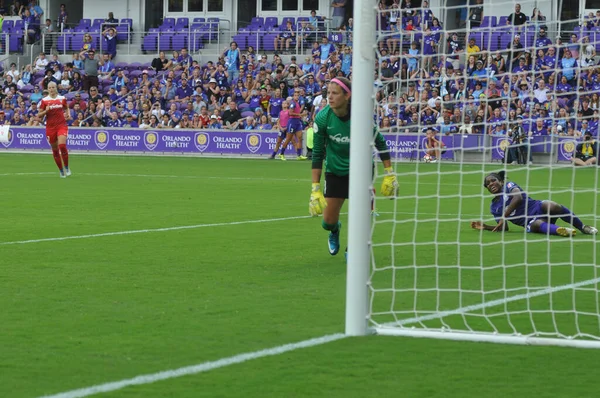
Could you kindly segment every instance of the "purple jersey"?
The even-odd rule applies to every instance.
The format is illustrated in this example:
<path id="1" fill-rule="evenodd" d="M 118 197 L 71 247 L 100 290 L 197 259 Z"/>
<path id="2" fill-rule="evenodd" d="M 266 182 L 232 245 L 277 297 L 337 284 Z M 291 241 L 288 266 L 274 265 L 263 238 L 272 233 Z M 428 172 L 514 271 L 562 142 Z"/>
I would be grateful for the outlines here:
<path id="1" fill-rule="evenodd" d="M 520 195 L 523 200 L 519 206 L 509 215 L 509 220 L 514 224 L 523 227 L 528 226 L 531 222 L 535 221 L 538 217 L 544 215 L 541 207 L 542 201 L 535 200 L 531 198 L 514 182 L 507 182 L 504 187 L 503 192 L 494 198 L 491 203 L 490 208 L 491 213 L 497 221 L 503 218 L 505 210 L 510 204 L 515 196 Z M 519 189 L 520 192 L 511 193 L 514 189 Z"/>

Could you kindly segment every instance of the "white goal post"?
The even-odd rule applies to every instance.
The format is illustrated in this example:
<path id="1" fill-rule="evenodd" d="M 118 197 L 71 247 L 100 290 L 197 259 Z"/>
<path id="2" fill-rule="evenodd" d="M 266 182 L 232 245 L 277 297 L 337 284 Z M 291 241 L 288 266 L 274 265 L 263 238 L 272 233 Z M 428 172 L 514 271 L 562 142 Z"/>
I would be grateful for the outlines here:
<path id="1" fill-rule="evenodd" d="M 419 117 L 417 123 L 387 125 L 381 121 L 397 109 L 418 105 L 418 116 L 429 101 L 420 98 L 427 82 L 439 79 L 440 87 L 448 87 L 449 78 L 424 74 L 400 76 L 384 89 L 373 71 L 382 72 L 382 51 L 389 39 L 399 38 L 400 61 L 409 59 L 401 52 L 417 41 L 419 71 L 424 59 L 423 31 L 391 32 L 378 27 L 382 11 L 377 0 L 354 0 L 350 168 L 345 334 L 353 336 L 372 334 L 525 345 L 543 345 L 600 349 L 600 245 L 596 236 L 577 231 L 576 237 L 562 237 L 532 232 L 511 224 L 508 232 L 476 231 L 469 222 L 479 220 L 495 226 L 496 222 L 490 213 L 491 195 L 483 185 L 486 174 L 502 170 L 533 199 L 556 202 L 591 225 L 598 223 L 600 167 L 576 167 L 571 164 L 586 136 L 588 117 L 583 102 L 597 101 L 588 121 L 597 129 L 592 139 L 600 139 L 600 74 L 597 84 L 583 82 L 596 64 L 600 71 L 600 20 L 597 29 L 557 20 L 533 21 L 530 15 L 539 2 L 508 0 L 486 4 L 485 10 L 511 15 L 518 3 L 529 19 L 523 26 L 497 25 L 502 17 L 483 11 L 489 19 L 479 27 L 461 26 L 451 31 L 439 30 L 439 48 L 433 59 L 446 54 L 447 33 L 457 32 L 465 48 L 472 37 L 486 57 L 501 53 L 502 61 L 519 68 L 520 57 L 511 60 L 515 38 L 522 40 L 532 66 L 529 72 L 518 69 L 492 73 L 491 61 L 486 61 L 485 86 L 478 106 L 486 112 L 478 135 L 465 117 L 471 99 L 452 95 L 451 105 L 438 90 L 441 102 L 430 96 L 440 112 L 432 125 Z M 377 215 L 371 212 L 372 191 L 382 182 L 379 171 L 372 175 L 372 162 L 376 157 L 373 137 L 374 117 L 376 129 L 387 137 L 400 187 L 399 195 L 391 200 L 376 196 Z M 558 35 L 567 41 L 575 32 L 582 43 L 570 43 L 573 53 L 578 52 L 572 92 L 559 87 L 561 76 L 570 74 L 561 60 L 570 44 L 560 45 Z M 520 141 L 527 142 L 527 153 L 510 165 L 509 149 L 521 145 L 513 134 L 520 120 L 526 120 L 528 135 Z M 423 155 L 427 127 L 434 127 L 448 154 Z M 461 71 L 455 81 L 471 82 L 468 53 L 464 52 L 451 62 Z M 550 46 L 561 54 L 553 69 L 536 69 L 535 57 L 551 57 Z M 509 94 L 485 96 L 492 82 L 509 83 Z M 449 124 L 444 117 L 445 111 L 460 113 L 453 130 L 441 130 Z M 398 99 L 414 82 L 420 88 L 414 100 Z M 507 120 L 491 126 L 497 108 Z M 545 86 L 549 101 L 533 99 Z M 552 41 L 538 54 L 538 45 L 545 36 Z M 545 135 L 532 132 L 542 118 Z M 449 18 L 451 8 L 442 8 L 439 17 Z M 567 219 L 556 217 L 551 223 L 564 226 Z M 474 79 L 472 88 L 464 93 L 478 92 Z M 472 147 L 465 144 L 469 140 L 479 143 Z M 526 81 L 530 87 L 516 87 Z M 439 155 L 438 163 L 429 161 Z"/>

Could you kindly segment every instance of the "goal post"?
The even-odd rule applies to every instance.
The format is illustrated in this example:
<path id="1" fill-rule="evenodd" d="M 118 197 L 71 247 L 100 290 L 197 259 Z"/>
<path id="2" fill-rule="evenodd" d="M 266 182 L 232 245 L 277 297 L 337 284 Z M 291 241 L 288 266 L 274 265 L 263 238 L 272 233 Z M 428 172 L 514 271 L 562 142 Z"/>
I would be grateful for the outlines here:
<path id="1" fill-rule="evenodd" d="M 348 244 L 345 333 L 351 336 L 375 334 L 523 345 L 540 345 L 600 348 L 600 241 L 575 223 L 571 211 L 588 226 L 598 226 L 600 167 L 572 166 L 582 144 L 591 151 L 586 135 L 600 141 L 600 71 L 600 28 L 559 20 L 554 11 L 543 22 L 531 19 L 533 9 L 546 3 L 514 0 L 484 1 L 484 20 L 450 29 L 435 30 L 439 47 L 433 55 L 425 51 L 426 34 L 423 29 L 394 31 L 380 25 L 388 13 L 376 0 L 355 0 L 354 8 Z M 471 227 L 472 221 L 494 226 L 497 221 L 489 210 L 494 196 L 483 185 L 485 175 L 504 170 L 507 178 L 538 203 L 556 203 L 563 216 L 540 215 L 549 231 L 543 233 L 511 224 L 505 232 L 480 231 Z M 372 191 L 381 181 L 380 165 L 371 173 L 375 154 L 373 127 L 386 137 L 400 188 L 397 198 L 375 197 L 376 216 L 371 214 Z M 406 62 L 409 71 L 386 81 L 383 58 L 395 62 L 392 54 L 385 53 L 389 45 L 400 48 L 399 63 Z M 470 63 L 466 48 L 471 38 L 481 50 L 474 53 L 477 60 L 485 58 L 484 71 Z M 519 3 L 528 19 L 521 27 L 505 23 Z M 441 7 L 431 10 L 444 24 L 460 7 Z M 456 32 L 463 50 L 453 59 L 446 40 L 456 40 L 448 32 Z M 438 138 L 439 150 L 426 151 L 428 132 Z M 578 235 L 568 237 L 551 235 L 558 228 L 573 228 Z M 566 40 L 575 33 L 581 42 L 560 44 L 558 36 Z M 576 65 L 568 60 L 571 53 L 576 54 Z M 521 55 L 530 68 L 521 69 Z M 426 15 L 425 9 L 417 9 L 418 15 Z M 409 51 L 412 44 L 417 42 L 415 52 Z M 546 64 L 535 64 L 541 56 Z M 466 9 L 469 16 L 475 2 Z M 404 23 L 401 12 L 397 24 Z M 454 76 L 448 70 L 460 69 Z M 433 68 L 436 63 L 449 66 Z"/>
<path id="2" fill-rule="evenodd" d="M 365 335 L 367 331 L 368 299 L 367 285 L 370 269 L 370 251 L 369 246 L 370 236 L 372 184 L 371 166 L 373 153 L 373 125 L 374 95 L 373 91 L 375 55 L 375 22 L 377 2 L 372 0 L 355 0 L 354 9 L 356 25 L 353 34 L 354 48 L 352 61 L 351 130 L 349 194 L 348 237 L 347 285 L 346 304 L 346 334 L 353 336 Z"/>

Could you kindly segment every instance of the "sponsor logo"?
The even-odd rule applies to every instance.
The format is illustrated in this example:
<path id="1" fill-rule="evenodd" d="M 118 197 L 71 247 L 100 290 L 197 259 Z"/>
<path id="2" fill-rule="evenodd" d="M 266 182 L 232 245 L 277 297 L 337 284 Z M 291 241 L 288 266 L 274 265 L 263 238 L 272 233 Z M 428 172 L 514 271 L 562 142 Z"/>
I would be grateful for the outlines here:
<path id="1" fill-rule="evenodd" d="M 497 154 L 500 158 L 504 158 L 505 156 L 505 152 L 511 143 L 506 139 L 503 139 L 496 142 L 496 144 L 495 149 Z"/>
<path id="2" fill-rule="evenodd" d="M 566 140 L 562 142 L 562 143 L 559 147 L 561 154 L 564 158 L 569 160 L 572 159 L 574 153 L 576 148 L 576 142 L 573 140 Z"/>
<path id="3" fill-rule="evenodd" d="M 209 137 L 207 133 L 197 133 L 196 132 L 194 141 L 196 147 L 200 152 L 204 152 L 208 147 L 209 143 Z"/>
<path id="4" fill-rule="evenodd" d="M 262 142 L 262 137 L 258 134 L 248 134 L 246 137 L 246 145 L 249 150 L 251 153 L 255 153 L 260 149 Z"/>
<path id="5" fill-rule="evenodd" d="M 350 137 L 342 136 L 342 135 L 338 133 L 338 134 L 330 136 L 329 135 L 330 140 L 334 141 L 340 144 L 349 144 L 350 142 Z"/>
<path id="6" fill-rule="evenodd" d="M 2 145 L 6 148 L 10 147 L 10 146 L 12 143 L 14 138 L 14 134 L 12 130 L 9 129 L 7 132 L 8 134 L 8 138 L 7 142 L 2 142 Z"/>
<path id="7" fill-rule="evenodd" d="M 98 149 L 102 150 L 106 148 L 108 146 L 109 140 L 109 135 L 107 131 L 96 131 L 94 137 L 95 143 Z"/>
<path id="8" fill-rule="evenodd" d="M 148 150 L 153 151 L 157 146 L 159 141 L 158 140 L 158 134 L 155 132 L 145 132 L 144 137 L 144 143 L 145 145 Z"/>

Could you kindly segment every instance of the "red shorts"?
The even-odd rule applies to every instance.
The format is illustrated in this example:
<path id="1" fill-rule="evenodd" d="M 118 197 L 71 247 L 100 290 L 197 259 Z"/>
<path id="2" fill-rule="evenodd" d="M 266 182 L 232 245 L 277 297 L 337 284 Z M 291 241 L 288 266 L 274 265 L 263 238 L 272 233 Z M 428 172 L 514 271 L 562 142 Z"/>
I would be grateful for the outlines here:
<path id="1" fill-rule="evenodd" d="M 52 144 L 57 142 L 58 136 L 67 136 L 68 134 L 68 126 L 64 125 L 66 126 L 61 126 L 57 128 L 53 128 L 51 129 L 47 128 L 46 131 L 46 136 L 49 143 Z"/>

